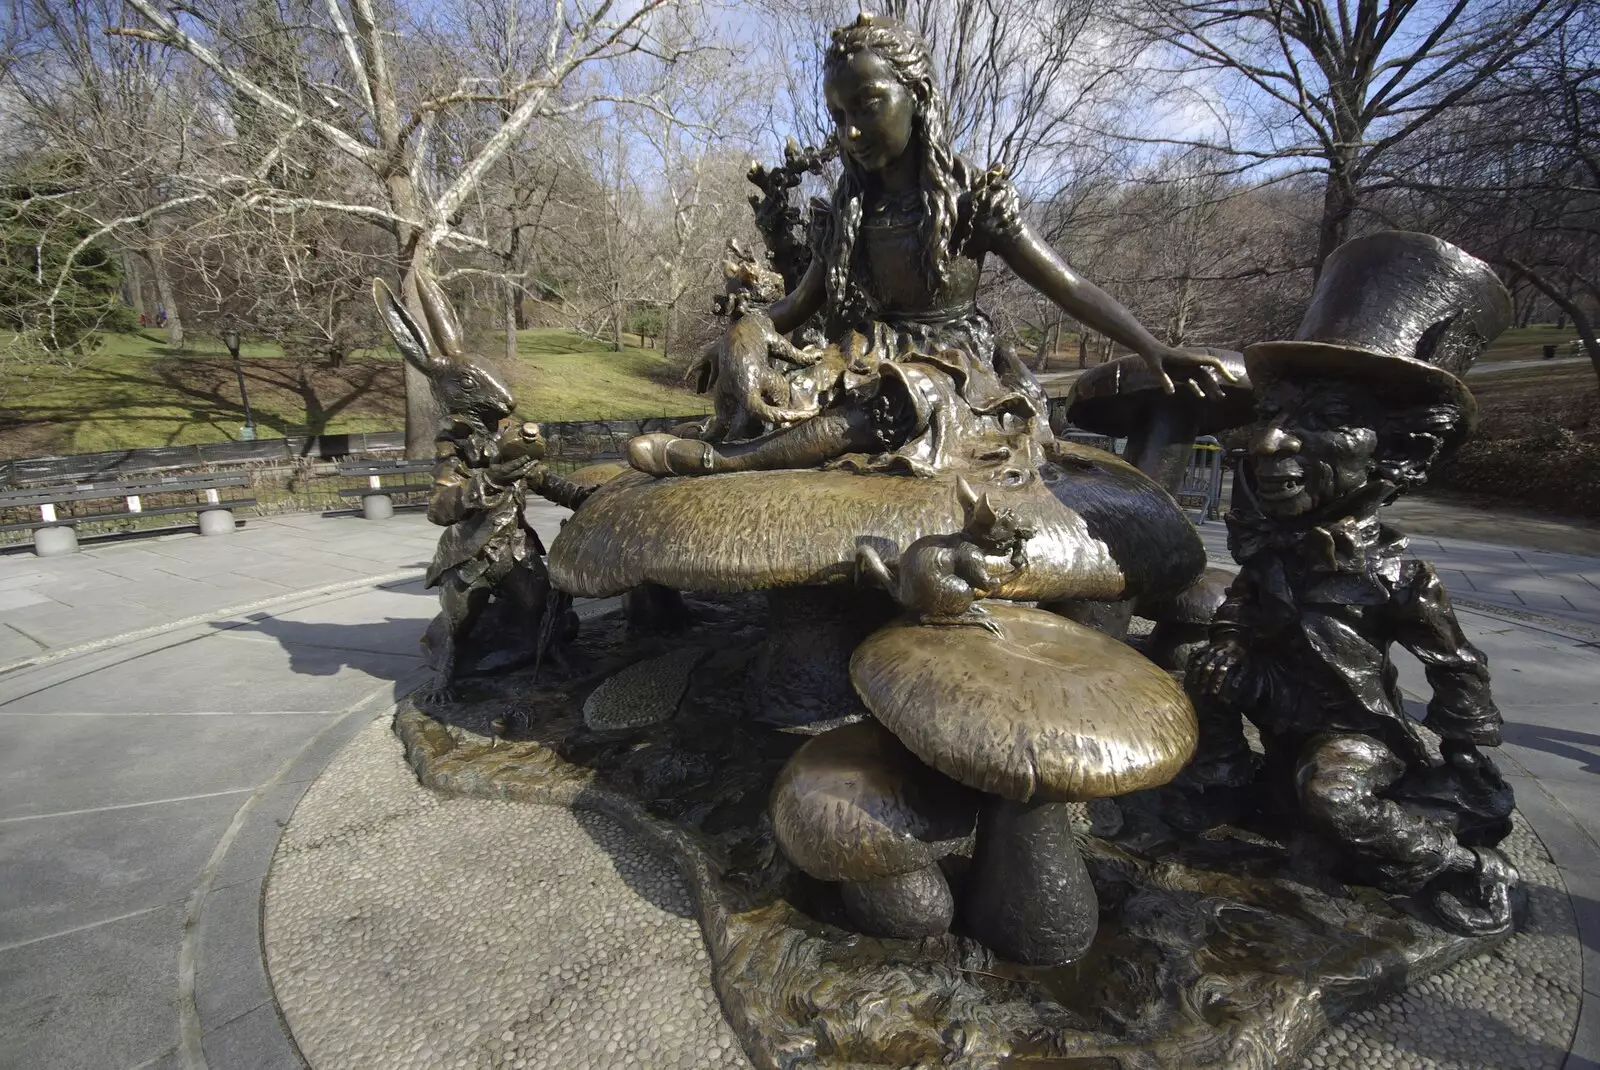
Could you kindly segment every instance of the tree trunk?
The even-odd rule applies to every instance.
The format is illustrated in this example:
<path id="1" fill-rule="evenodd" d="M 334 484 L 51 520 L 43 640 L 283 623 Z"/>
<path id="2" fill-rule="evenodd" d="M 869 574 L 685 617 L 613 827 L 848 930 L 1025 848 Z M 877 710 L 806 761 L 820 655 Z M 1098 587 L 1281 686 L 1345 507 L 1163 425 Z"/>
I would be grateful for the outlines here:
<path id="1" fill-rule="evenodd" d="M 614 287 L 613 312 L 613 344 L 615 352 L 622 352 L 625 347 L 624 335 L 625 325 L 625 305 L 621 295 L 619 286 Z"/>
<path id="2" fill-rule="evenodd" d="M 1320 277 L 1323 263 L 1332 252 L 1345 242 L 1348 234 L 1350 221 L 1357 203 L 1357 196 L 1354 181 L 1345 167 L 1336 162 L 1329 174 L 1325 189 L 1323 213 L 1319 222 L 1318 237 L 1318 250 L 1314 267 L 1314 277 Z"/>
<path id="3" fill-rule="evenodd" d="M 137 317 L 147 317 L 147 312 L 144 291 L 144 280 L 138 266 L 138 256 L 125 252 L 123 258 L 125 282 L 131 304 Z"/>
<path id="4" fill-rule="evenodd" d="M 431 381 L 427 375 L 408 362 L 402 362 L 405 388 L 405 456 L 409 459 L 427 459 L 434 456 L 439 414 Z M 427 318 L 422 308 L 416 278 L 416 235 L 409 226 L 396 225 L 395 232 L 401 276 L 400 298 L 417 324 L 427 324 Z M 384 179 L 391 209 L 399 216 L 409 219 L 422 219 L 421 207 L 408 174 L 396 170 Z"/>
<path id="5" fill-rule="evenodd" d="M 519 358 L 517 329 L 518 331 L 519 287 L 513 282 L 509 280 L 506 284 L 506 297 L 504 311 L 504 320 L 506 337 L 505 346 L 506 372 L 510 377 L 512 367 L 516 364 Z"/>
<path id="6" fill-rule="evenodd" d="M 1511 269 L 1520 274 L 1547 296 L 1561 311 L 1571 318 L 1574 327 L 1578 332 L 1590 360 L 1598 383 L 1600 383 L 1600 336 L 1597 336 L 1594 323 L 1579 305 L 1538 272 L 1513 259 L 1505 262 Z"/>
<path id="7" fill-rule="evenodd" d="M 184 331 L 176 297 L 166 265 L 163 244 L 153 243 L 148 255 L 155 281 L 161 309 L 165 311 L 168 348 L 176 351 L 182 350 L 184 343 Z"/>
<path id="8" fill-rule="evenodd" d="M 1088 354 L 1087 329 L 1080 325 L 1078 339 L 1078 365 L 1080 370 L 1087 369 L 1088 365 Z"/>

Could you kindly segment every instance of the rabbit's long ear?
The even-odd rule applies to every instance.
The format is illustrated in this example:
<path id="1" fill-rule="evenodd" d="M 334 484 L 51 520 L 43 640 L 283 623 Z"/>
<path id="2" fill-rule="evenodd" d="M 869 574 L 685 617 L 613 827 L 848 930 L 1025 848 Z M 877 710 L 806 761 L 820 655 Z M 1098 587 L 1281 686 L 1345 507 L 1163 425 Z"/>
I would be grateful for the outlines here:
<path id="1" fill-rule="evenodd" d="M 431 274 L 419 272 L 417 281 L 424 310 L 430 327 L 441 351 L 440 360 L 455 363 L 465 360 L 461 329 L 453 308 L 443 290 Z"/>
<path id="2" fill-rule="evenodd" d="M 374 278 L 373 296 L 380 315 L 404 358 L 420 370 L 431 375 L 442 369 L 443 365 L 434 356 L 427 334 L 416 323 L 382 278 Z"/>
<path id="3" fill-rule="evenodd" d="M 978 503 L 978 495 L 964 477 L 958 476 L 956 482 L 956 494 L 957 500 L 966 518 L 969 522 Z"/>

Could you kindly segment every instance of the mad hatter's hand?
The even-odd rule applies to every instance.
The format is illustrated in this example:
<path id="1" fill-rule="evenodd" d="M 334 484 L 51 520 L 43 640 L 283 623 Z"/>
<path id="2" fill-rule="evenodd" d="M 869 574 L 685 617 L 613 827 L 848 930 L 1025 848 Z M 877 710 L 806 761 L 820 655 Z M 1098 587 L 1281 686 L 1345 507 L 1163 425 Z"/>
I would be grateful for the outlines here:
<path id="1" fill-rule="evenodd" d="M 1191 694 L 1218 697 L 1224 695 L 1235 678 L 1246 657 L 1245 648 L 1239 640 L 1230 637 L 1214 640 L 1191 656 L 1186 673 L 1186 687 Z"/>

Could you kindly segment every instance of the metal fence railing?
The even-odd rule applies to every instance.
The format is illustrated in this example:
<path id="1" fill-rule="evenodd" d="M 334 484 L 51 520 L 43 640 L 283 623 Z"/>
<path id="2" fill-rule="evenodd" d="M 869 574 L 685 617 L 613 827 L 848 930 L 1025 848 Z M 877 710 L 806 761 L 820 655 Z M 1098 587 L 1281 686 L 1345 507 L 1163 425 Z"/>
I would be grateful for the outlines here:
<path id="1" fill-rule="evenodd" d="M 1203 436 L 1195 440 L 1181 481 L 1174 495 L 1197 526 L 1220 517 L 1225 460 L 1225 452 L 1219 440 L 1212 436 Z M 1063 429 L 1056 434 L 1058 438 L 1121 455 L 1128 440 L 1079 430 Z"/>

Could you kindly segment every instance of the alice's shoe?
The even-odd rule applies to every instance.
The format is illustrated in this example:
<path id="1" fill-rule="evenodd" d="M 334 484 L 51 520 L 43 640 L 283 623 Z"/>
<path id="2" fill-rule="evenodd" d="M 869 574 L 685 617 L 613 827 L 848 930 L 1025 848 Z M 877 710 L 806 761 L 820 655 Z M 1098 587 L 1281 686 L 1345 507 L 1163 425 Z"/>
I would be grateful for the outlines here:
<path id="1" fill-rule="evenodd" d="M 1453 888 L 1436 892 L 1433 902 L 1434 909 L 1449 928 L 1469 936 L 1495 935 L 1509 930 L 1514 922 L 1510 891 L 1520 878 L 1517 869 L 1499 852 L 1488 848 L 1477 848 L 1472 850 L 1478 861 L 1474 873 L 1460 875 L 1450 882 Z"/>
<path id="2" fill-rule="evenodd" d="M 635 437 L 628 442 L 627 454 L 630 465 L 637 470 L 655 476 L 704 474 L 712 471 L 714 454 L 711 445 L 700 440 L 681 438 L 662 431 Z"/>

